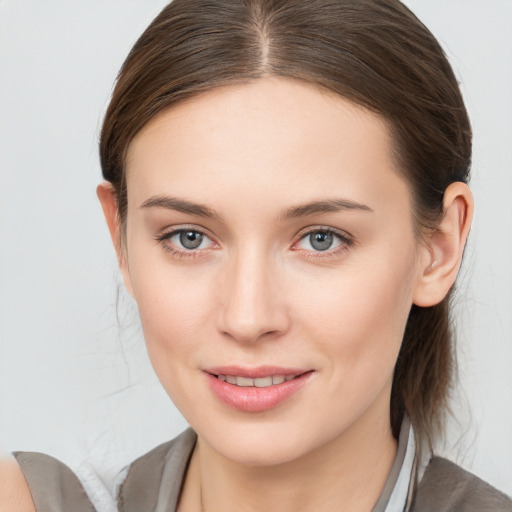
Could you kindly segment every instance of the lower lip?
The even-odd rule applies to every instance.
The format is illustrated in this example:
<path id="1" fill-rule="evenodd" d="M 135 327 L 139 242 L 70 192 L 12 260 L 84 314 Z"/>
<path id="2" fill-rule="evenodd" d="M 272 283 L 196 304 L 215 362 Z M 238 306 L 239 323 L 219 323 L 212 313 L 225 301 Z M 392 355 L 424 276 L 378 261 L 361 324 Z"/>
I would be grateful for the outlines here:
<path id="1" fill-rule="evenodd" d="M 207 373 L 208 380 L 210 387 L 219 400 L 230 407 L 237 410 L 247 412 L 262 412 L 276 407 L 290 398 L 302 388 L 307 382 L 314 372 L 310 371 L 289 381 L 279 384 L 261 388 L 255 387 L 240 387 L 220 380 L 216 377 Z"/>

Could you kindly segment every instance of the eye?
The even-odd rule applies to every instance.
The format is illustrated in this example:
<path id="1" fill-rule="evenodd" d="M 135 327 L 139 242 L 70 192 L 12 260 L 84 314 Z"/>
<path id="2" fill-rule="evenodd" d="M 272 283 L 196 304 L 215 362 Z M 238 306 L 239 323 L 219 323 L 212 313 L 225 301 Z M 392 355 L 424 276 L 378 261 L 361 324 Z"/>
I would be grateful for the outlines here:
<path id="1" fill-rule="evenodd" d="M 184 254 L 198 252 L 196 251 L 210 248 L 214 243 L 208 236 L 199 230 L 188 228 L 183 228 L 168 232 L 156 238 L 164 247 L 168 251 L 175 254 Z"/>
<path id="2" fill-rule="evenodd" d="M 352 245 L 352 241 L 346 236 L 340 234 L 331 229 L 324 228 L 322 229 L 316 229 L 303 234 L 296 246 L 296 248 L 312 252 L 321 252 L 336 253 L 338 249 L 342 249 Z"/>
<path id="3" fill-rule="evenodd" d="M 175 233 L 170 239 L 171 242 L 188 250 L 193 250 L 197 249 L 204 248 L 204 245 L 208 245 L 208 238 L 200 232 L 191 230 L 182 230 Z"/>

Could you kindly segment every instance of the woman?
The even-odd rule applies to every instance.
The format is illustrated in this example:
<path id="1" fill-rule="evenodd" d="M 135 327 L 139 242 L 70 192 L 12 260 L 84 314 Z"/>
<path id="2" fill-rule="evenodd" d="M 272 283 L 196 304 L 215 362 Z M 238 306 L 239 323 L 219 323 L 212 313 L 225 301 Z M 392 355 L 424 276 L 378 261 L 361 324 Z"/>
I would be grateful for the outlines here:
<path id="1" fill-rule="evenodd" d="M 137 300 L 150 359 L 165 389 L 194 429 L 133 463 L 119 492 L 120 510 L 224 510 L 246 506 L 247 510 L 510 510 L 511 504 L 503 495 L 444 459 L 430 459 L 429 449 L 442 427 L 451 374 L 449 299 L 471 223 L 474 202 L 467 185 L 471 152 L 470 126 L 456 81 L 438 43 L 407 9 L 396 1 L 324 2 L 215 2 L 177 0 L 165 9 L 142 36 L 124 63 L 103 126 L 100 151 L 105 180 L 97 189 L 128 292 Z M 73 475 L 55 461 L 29 453 L 17 453 L 17 460 L 30 486 L 36 509 L 57 509 L 91 510 L 92 506 Z M 15 494 L 32 506 L 21 472 L 14 468 L 20 486 Z M 62 490 L 56 484 L 55 473 L 63 479 Z"/>

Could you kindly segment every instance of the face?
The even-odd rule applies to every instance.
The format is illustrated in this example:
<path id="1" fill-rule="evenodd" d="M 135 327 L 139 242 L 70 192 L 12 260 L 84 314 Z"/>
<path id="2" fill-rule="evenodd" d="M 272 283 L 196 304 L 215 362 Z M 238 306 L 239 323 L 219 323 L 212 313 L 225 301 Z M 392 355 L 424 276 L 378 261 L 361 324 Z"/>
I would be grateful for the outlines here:
<path id="1" fill-rule="evenodd" d="M 288 79 L 264 79 L 247 85 L 223 87 L 183 103 L 157 116 L 132 140 L 127 157 L 128 212 L 122 269 L 126 285 L 138 304 L 149 355 L 164 388 L 196 432 L 216 452 L 232 460 L 253 464 L 272 464 L 289 461 L 362 430 L 364 424 L 389 426 L 389 402 L 393 371 L 421 269 L 420 245 L 415 237 L 409 188 L 395 168 L 388 129 L 384 120 L 338 96 Z"/>

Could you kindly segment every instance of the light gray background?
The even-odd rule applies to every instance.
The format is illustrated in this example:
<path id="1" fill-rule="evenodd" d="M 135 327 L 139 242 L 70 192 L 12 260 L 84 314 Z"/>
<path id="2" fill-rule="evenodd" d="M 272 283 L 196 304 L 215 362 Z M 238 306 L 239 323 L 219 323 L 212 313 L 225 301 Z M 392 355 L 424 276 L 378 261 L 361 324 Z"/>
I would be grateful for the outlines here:
<path id="1" fill-rule="evenodd" d="M 74 467 L 85 460 L 107 477 L 138 455 L 183 430 L 185 423 L 160 387 L 148 363 L 134 307 L 121 291 L 121 319 L 118 325 L 115 307 L 118 279 L 116 263 L 94 190 L 101 177 L 96 150 L 99 127 L 119 65 L 140 33 L 166 2 L 162 0 L 0 0 L 0 309 L 1 321 L 0 372 L 0 450 L 37 450 L 55 455 Z M 512 205 L 512 0 L 410 0 L 406 2 L 442 42 L 460 79 L 474 128 L 473 188 L 477 203 L 476 217 L 466 257 L 457 303 L 462 393 L 454 405 L 457 421 L 451 421 L 449 441 L 443 452 L 512 495 Z"/>

